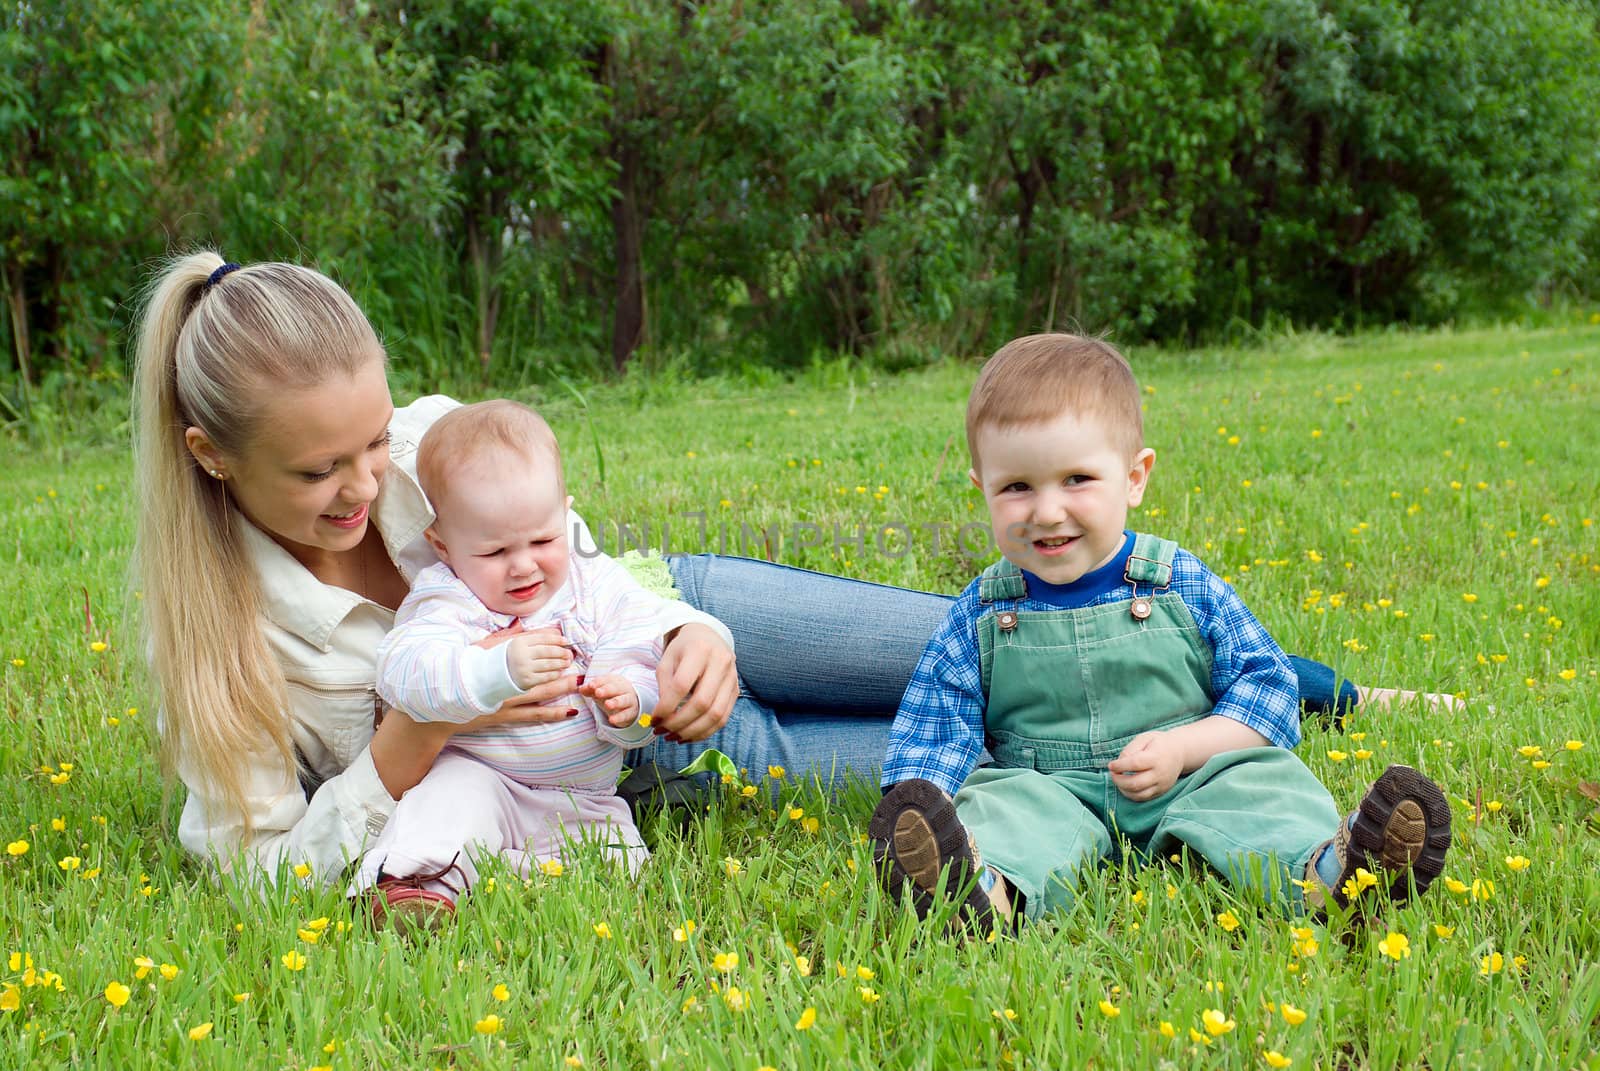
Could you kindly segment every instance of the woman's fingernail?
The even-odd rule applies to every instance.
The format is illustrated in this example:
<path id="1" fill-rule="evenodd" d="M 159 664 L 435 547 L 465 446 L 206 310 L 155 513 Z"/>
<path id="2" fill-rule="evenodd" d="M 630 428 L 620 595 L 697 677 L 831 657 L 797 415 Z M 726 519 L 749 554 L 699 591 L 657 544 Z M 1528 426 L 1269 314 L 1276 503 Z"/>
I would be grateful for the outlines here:
<path id="1" fill-rule="evenodd" d="M 576 681 L 578 686 L 582 686 L 585 682 L 585 675 L 580 673 L 576 677 Z"/>
<path id="2" fill-rule="evenodd" d="M 566 717 L 570 718 L 575 717 L 579 713 L 578 709 L 574 708 L 569 708 L 566 712 Z"/>

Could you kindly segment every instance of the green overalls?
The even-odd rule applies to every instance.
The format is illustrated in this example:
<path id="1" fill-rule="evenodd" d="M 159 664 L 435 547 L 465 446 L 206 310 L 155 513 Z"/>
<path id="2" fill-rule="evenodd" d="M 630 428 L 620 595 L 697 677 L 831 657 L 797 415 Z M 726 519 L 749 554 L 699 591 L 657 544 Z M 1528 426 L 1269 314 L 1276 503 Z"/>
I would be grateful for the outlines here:
<path id="1" fill-rule="evenodd" d="M 1017 610 L 1027 591 L 1018 567 L 1004 559 L 984 572 L 979 587 L 984 611 L 977 623 L 981 668 L 986 697 L 986 742 L 995 764 L 975 770 L 954 799 L 959 817 L 978 845 L 982 857 L 1025 895 L 1028 918 L 1072 905 L 1078 870 L 1120 855 L 1119 838 L 1125 838 L 1139 857 L 1160 857 L 1187 847 L 1236 884 L 1256 886 L 1269 898 L 1298 904 L 1301 893 L 1288 879 L 1304 877 L 1309 861 L 1341 820 L 1330 794 L 1292 752 L 1267 746 L 1218 754 L 1156 799 L 1138 804 L 1122 796 L 1106 767 L 1139 732 L 1180 726 L 1212 713 L 1212 653 L 1179 595 L 1168 591 L 1177 544 L 1140 533 L 1126 574 L 1136 593 L 1131 600 L 1079 609 Z"/>

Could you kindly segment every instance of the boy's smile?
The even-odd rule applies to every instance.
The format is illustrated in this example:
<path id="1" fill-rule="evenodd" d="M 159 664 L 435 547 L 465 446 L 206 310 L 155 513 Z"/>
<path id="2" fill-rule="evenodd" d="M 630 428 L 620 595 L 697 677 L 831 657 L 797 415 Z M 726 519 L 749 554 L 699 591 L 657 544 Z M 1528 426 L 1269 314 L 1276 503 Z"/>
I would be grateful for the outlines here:
<path id="1" fill-rule="evenodd" d="M 1019 567 L 1055 585 L 1072 582 L 1111 560 L 1121 547 L 1128 510 L 1141 502 L 1155 456 L 1148 448 L 1128 458 L 1098 418 L 1065 414 L 1048 422 L 1011 427 L 983 427 L 977 433 L 978 466 L 970 475 L 989 505 L 993 532 L 1001 553 Z"/>

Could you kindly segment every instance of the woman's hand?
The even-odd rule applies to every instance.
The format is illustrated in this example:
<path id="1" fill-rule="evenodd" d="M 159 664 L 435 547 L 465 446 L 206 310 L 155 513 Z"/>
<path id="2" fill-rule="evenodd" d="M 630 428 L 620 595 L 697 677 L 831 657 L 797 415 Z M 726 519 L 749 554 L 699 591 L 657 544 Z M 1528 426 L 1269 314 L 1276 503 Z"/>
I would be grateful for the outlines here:
<path id="1" fill-rule="evenodd" d="M 692 623 L 681 626 L 670 635 L 657 670 L 660 702 L 652 713 L 652 729 L 657 734 L 681 742 L 703 739 L 718 730 L 727 721 L 738 693 L 738 682 L 733 652 L 711 627 Z"/>

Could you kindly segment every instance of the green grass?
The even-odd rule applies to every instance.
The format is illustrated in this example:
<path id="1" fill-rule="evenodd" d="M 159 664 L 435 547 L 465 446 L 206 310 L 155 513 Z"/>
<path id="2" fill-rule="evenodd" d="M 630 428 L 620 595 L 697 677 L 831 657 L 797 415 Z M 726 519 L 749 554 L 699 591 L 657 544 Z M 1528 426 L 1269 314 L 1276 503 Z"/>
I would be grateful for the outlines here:
<path id="1" fill-rule="evenodd" d="M 123 452 L 60 446 L 45 459 L 0 446 L 0 576 L 0 845 L 26 840 L 26 854 L 0 854 L 1 998 L 0 1066 L 363 1067 L 643 1067 L 1262 1067 L 1270 1049 L 1305 1067 L 1600 1066 L 1600 819 L 1590 792 L 1600 779 L 1600 558 L 1596 537 L 1600 327 L 1576 317 L 1567 327 L 1294 339 L 1251 350 L 1132 354 L 1149 394 L 1148 438 L 1159 454 L 1151 492 L 1135 524 L 1179 539 L 1228 576 L 1287 649 L 1332 661 L 1354 679 L 1463 693 L 1466 713 L 1442 716 L 1413 707 L 1356 717 L 1343 735 L 1310 726 L 1300 753 L 1341 800 L 1352 800 L 1387 761 L 1415 763 L 1447 787 L 1459 833 L 1445 873 L 1491 898 L 1436 889 L 1347 940 L 1316 926 L 1317 954 L 1300 956 L 1288 920 L 1210 879 L 1165 865 L 1092 877 L 1074 913 L 996 944 L 951 942 L 881 898 L 861 839 L 872 792 L 832 800 L 787 784 L 779 807 L 735 791 L 685 835 L 657 830 L 655 859 L 636 883 L 590 859 L 526 884 L 503 873 L 466 903 L 453 930 L 415 946 L 365 927 L 335 892 L 289 888 L 265 896 L 216 886 L 177 850 L 153 752 L 153 713 L 125 577 L 134 502 Z M 778 528 L 748 548 L 799 565 L 952 592 L 982 563 L 934 546 L 925 523 L 982 521 L 982 503 L 968 484 L 960 414 L 973 366 L 948 365 L 896 378 L 829 364 L 788 382 L 634 380 L 589 392 L 587 415 L 564 389 L 540 397 L 565 445 L 571 486 L 591 524 L 671 525 L 672 549 L 704 549 L 685 513 L 705 512 L 711 541 Z M 1237 1024 L 1205 1045 L 1189 1039 L 1213 1007 Z M 1377 948 L 1390 930 L 1410 938 L 1410 957 L 1395 962 Z M 796 522 L 821 525 L 822 546 L 796 547 Z M 136 956 L 178 968 L 136 980 Z M 132 988 L 120 1010 L 102 995 L 112 980 Z M 1269 1010 L 1288 1001 L 1308 1014 L 1300 1026 Z M 322 917 L 332 920 L 313 945 L 296 932 Z M 791 805 L 820 820 L 815 834 L 787 815 Z M 737 969 L 718 971 L 716 953 L 737 952 Z M 504 1023 L 489 1036 L 474 1027 L 492 1013 Z M 835 546 L 833 525 L 865 541 Z"/>

